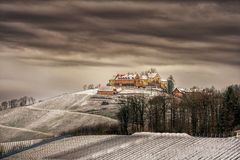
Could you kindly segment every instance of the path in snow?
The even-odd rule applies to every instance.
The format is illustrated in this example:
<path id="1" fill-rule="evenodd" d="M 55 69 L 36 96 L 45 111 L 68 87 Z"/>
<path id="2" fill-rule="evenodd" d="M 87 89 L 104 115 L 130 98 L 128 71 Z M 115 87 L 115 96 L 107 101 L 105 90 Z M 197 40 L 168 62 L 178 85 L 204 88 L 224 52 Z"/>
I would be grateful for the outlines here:
<path id="1" fill-rule="evenodd" d="M 97 90 L 99 89 L 88 89 L 90 90 L 86 90 L 78 92 L 72 93 L 75 94 L 82 94 L 93 95 L 97 94 Z"/>
<path id="2" fill-rule="evenodd" d="M 39 134 L 42 134 L 48 136 L 54 136 L 52 134 L 38 131 L 28 129 L 24 128 L 13 127 L 9 126 L 3 125 L 0 124 L 0 127 L 4 128 L 13 129 L 24 131 L 31 132 Z"/>
<path id="3" fill-rule="evenodd" d="M 101 118 L 105 118 L 109 120 L 112 120 L 117 122 L 117 120 L 107 117 L 99 115 L 94 114 L 86 113 L 75 112 L 67 110 L 50 109 L 44 109 L 31 106 L 26 106 L 25 108 L 34 110 L 45 111 L 60 113 L 66 113 L 75 114 L 88 116 L 92 116 Z"/>

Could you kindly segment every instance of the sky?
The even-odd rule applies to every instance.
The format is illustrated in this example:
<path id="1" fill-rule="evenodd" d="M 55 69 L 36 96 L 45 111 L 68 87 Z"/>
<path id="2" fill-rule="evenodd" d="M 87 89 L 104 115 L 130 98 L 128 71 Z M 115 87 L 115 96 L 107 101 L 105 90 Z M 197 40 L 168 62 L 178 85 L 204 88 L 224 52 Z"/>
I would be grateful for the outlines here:
<path id="1" fill-rule="evenodd" d="M 155 67 L 163 79 L 167 79 L 168 75 L 173 75 L 177 87 L 190 87 L 194 86 L 205 87 L 215 86 L 215 88 L 222 89 L 229 85 L 240 83 L 240 2 L 234 0 L 225 2 L 220 0 L 199 1 L 195 0 L 168 0 L 163 1 L 151 0 L 54 0 L 0 0 L 0 100 L 20 97 L 25 95 L 35 97 L 39 99 L 58 95 L 63 93 L 81 90 L 84 84 L 100 84 L 105 85 L 113 74 L 129 72 L 141 72 Z"/>

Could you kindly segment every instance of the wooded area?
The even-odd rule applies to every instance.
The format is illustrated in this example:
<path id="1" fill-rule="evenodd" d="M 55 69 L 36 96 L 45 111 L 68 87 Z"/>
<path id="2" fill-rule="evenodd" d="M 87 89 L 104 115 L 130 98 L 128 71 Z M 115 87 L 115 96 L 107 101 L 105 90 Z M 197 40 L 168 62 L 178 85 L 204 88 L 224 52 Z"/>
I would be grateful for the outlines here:
<path id="1" fill-rule="evenodd" d="M 217 137 L 225 137 L 233 135 L 234 130 L 240 129 L 240 85 L 233 85 L 228 87 L 225 91 L 220 92 L 213 87 L 204 89 L 204 90 L 185 95 L 181 98 L 177 98 L 170 94 L 150 98 L 143 95 L 141 96 L 135 96 L 129 97 L 124 101 L 118 114 L 118 118 L 121 125 L 120 129 L 122 134 L 130 134 L 136 132 L 148 131 L 151 132 L 172 132 L 187 133 L 194 136 Z"/>

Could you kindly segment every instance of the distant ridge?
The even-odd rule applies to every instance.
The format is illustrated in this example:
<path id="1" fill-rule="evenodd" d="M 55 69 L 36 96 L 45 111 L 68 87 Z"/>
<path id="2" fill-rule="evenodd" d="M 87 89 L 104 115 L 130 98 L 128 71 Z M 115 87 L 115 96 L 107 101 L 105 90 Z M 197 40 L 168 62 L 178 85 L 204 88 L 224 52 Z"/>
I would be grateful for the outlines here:
<path id="1" fill-rule="evenodd" d="M 4 101 L 0 103 L 0 111 L 3 110 L 11 108 L 26 106 L 31 105 L 35 103 L 36 103 L 36 101 L 33 97 L 25 96 L 24 97 L 17 99 L 13 99 L 8 101 Z"/>

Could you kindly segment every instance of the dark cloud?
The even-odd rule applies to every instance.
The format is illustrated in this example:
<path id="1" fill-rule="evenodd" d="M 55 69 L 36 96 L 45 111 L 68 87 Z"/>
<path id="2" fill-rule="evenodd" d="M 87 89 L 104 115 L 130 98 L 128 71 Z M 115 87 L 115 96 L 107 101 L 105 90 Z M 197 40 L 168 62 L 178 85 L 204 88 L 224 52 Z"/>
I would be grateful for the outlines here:
<path id="1" fill-rule="evenodd" d="M 205 1 L 184 1 L 180 2 L 174 1 L 167 2 L 167 1 L 158 2 L 154 1 L 147 3 L 143 1 L 104 1 L 100 2 L 92 1 L 43 1 L 41 2 L 32 0 L 25 3 L 1 1 L 2 5 L 0 15 L 0 40 L 2 45 L 16 46 L 24 48 L 36 49 L 42 51 L 46 57 L 43 59 L 52 65 L 51 61 L 55 55 L 67 55 L 72 54 L 89 56 L 97 58 L 102 57 L 136 56 L 143 56 L 148 57 L 149 54 L 153 57 L 161 59 L 158 64 L 165 64 L 164 60 L 171 58 L 181 56 L 195 63 L 213 62 L 226 64 L 239 65 L 239 60 L 232 59 L 233 56 L 222 56 L 222 53 L 239 56 L 240 24 L 240 15 L 237 11 L 239 3 L 234 1 L 226 3 L 214 1 L 209 2 Z M 145 53 L 141 51 L 141 48 L 150 49 L 154 49 L 156 53 Z M 54 64 L 60 65 L 75 64 L 74 59 L 72 63 L 59 62 Z M 82 63 L 86 65 L 103 65 L 100 63 Z M 168 57 L 156 52 L 163 52 L 172 55 Z M 184 63 L 184 61 L 175 58 L 176 63 Z M 192 42 L 199 43 L 195 45 L 191 45 Z M 188 46 L 180 44 L 191 43 Z M 199 54 L 205 55 L 199 58 Z M 212 58 L 211 54 L 218 58 Z M 163 40 L 168 42 L 162 44 Z M 115 47 L 117 49 L 108 50 Z M 151 64 L 156 64 L 156 61 Z"/>
<path id="2" fill-rule="evenodd" d="M 100 66 L 109 67 L 128 67 L 126 66 L 130 67 L 126 64 L 120 64 L 105 62 L 92 61 L 84 60 L 60 59 L 53 58 L 39 57 L 29 57 L 17 56 L 18 59 L 23 61 L 24 62 L 31 64 L 37 64 L 43 66 L 56 66 L 54 67 L 61 66 L 69 67 L 78 66 L 85 66 L 102 67 Z"/>
<path id="3" fill-rule="evenodd" d="M 0 41 L 4 44 L 18 45 L 24 48 L 32 48 L 40 50 L 49 50 L 50 57 L 53 53 L 68 54 L 73 51 L 76 54 L 83 54 L 97 57 L 100 55 L 104 57 L 108 57 L 114 55 L 119 55 L 117 49 L 113 52 L 108 52 L 108 46 L 115 44 L 125 44 L 125 51 L 131 50 L 136 52 L 124 53 L 132 56 L 138 55 L 138 49 L 132 49 L 140 47 L 152 48 L 172 54 L 185 53 L 198 54 L 206 51 L 215 54 L 218 52 L 225 52 L 229 54 L 239 53 L 239 47 L 237 42 L 240 38 L 240 15 L 237 11 L 239 3 L 234 1 L 228 3 L 213 1 L 210 2 L 206 1 L 184 1 L 180 2 L 174 1 L 164 1 L 160 2 L 154 1 L 149 2 L 141 1 L 103 1 L 99 2 L 95 1 L 33 1 L 22 3 L 18 1 L 13 2 L 1 1 L 2 5 L 0 15 Z M 151 37 L 173 41 L 180 44 L 184 42 L 195 42 L 208 43 L 207 47 L 198 46 L 182 47 L 170 42 L 167 44 L 152 42 Z M 143 40 L 135 39 L 126 39 L 132 35 L 142 36 Z M 230 35 L 237 37 L 234 41 L 228 41 Z M 123 35 L 127 38 L 118 37 L 118 35 Z M 228 43 L 232 48 L 225 47 Z M 228 59 L 227 64 L 231 64 Z"/>
<path id="4" fill-rule="evenodd" d="M 143 0 L 74 0 L 70 1 L 60 0 L 10 0 L 0 0 L 0 55 L 3 61 L 9 61 L 8 65 L 1 68 L 0 77 L 2 73 L 7 78 L 12 76 L 18 79 L 14 75 L 15 69 L 24 64 L 33 67 L 40 67 L 41 74 L 44 80 L 47 70 L 52 69 L 52 78 L 54 82 L 60 78 L 58 76 L 62 74 L 58 69 L 67 66 L 68 69 L 61 78 L 64 77 L 61 82 L 67 81 L 65 75 L 77 68 L 97 68 L 102 71 L 97 72 L 92 70 L 90 71 L 99 74 L 108 70 L 105 76 L 108 76 L 118 68 L 118 71 L 122 70 L 127 71 L 135 67 L 140 68 L 155 66 L 160 67 L 160 71 L 166 74 L 176 74 L 181 81 L 185 78 L 188 84 L 186 76 L 190 72 L 196 77 L 200 77 L 200 79 L 194 79 L 201 84 L 207 80 L 203 79 L 215 75 L 215 80 L 218 80 L 220 75 L 224 77 L 219 86 L 222 86 L 233 81 L 239 80 L 240 74 L 232 72 L 240 67 L 240 1 L 204 0 L 200 1 L 192 0 L 164 0 L 160 1 L 152 0 L 147 1 Z M 226 67 L 225 69 L 226 73 L 219 72 L 214 66 Z M 86 77 L 82 77 L 80 83 L 85 83 Z M 6 86 L 6 79 L 3 84 L 0 79 L 0 85 Z M 34 68 L 29 73 L 30 76 L 35 72 Z M 230 75 L 234 77 L 232 81 L 228 80 Z M 209 76 L 196 76 L 204 73 Z M 188 71 L 192 66 L 195 70 Z M 182 69 L 176 71 L 177 66 Z M 59 86 L 63 85 L 59 80 Z M 202 70 L 202 66 L 207 66 Z M 21 71 L 25 71 L 24 67 Z M 18 63 L 18 65 L 12 65 Z"/>

